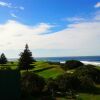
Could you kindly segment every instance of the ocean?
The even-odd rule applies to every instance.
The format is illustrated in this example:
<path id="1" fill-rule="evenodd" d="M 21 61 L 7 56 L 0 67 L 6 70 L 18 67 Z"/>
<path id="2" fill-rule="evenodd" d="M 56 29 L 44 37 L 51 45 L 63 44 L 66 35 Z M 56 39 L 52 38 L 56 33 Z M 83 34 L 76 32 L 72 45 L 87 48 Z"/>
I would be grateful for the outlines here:
<path id="1" fill-rule="evenodd" d="M 34 58 L 38 61 L 46 61 L 59 62 L 63 63 L 68 60 L 78 60 L 86 64 L 99 65 L 100 65 L 100 56 L 72 56 L 74 57 L 70 56 L 72 57 L 36 57 Z M 13 59 L 9 59 L 9 61 L 14 61 L 18 59 L 15 58 Z"/>
<path id="2" fill-rule="evenodd" d="M 100 56 L 72 56 L 74 57 L 70 56 L 72 57 L 37 57 L 36 60 L 41 61 L 46 61 L 59 62 L 63 63 L 68 60 L 78 60 L 86 64 L 99 65 L 100 65 Z"/>

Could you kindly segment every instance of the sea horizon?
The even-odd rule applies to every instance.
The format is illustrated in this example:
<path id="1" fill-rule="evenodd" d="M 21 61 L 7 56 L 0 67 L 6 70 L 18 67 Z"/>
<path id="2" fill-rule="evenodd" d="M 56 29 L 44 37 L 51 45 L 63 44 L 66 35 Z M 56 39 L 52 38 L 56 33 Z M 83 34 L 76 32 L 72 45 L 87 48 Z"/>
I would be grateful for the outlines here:
<path id="1" fill-rule="evenodd" d="M 78 60 L 86 64 L 100 65 L 100 56 L 66 56 L 62 57 L 33 57 L 38 61 L 47 61 L 56 62 L 65 63 L 65 61 L 70 60 Z M 8 58 L 8 61 L 16 61 L 20 58 Z"/>

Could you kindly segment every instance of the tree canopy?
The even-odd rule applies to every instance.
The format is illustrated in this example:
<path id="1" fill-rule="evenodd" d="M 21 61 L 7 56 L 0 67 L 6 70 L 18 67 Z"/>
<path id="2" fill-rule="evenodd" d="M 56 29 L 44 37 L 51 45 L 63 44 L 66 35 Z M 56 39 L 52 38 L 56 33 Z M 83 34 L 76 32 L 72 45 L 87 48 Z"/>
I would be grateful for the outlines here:
<path id="1" fill-rule="evenodd" d="M 0 64 L 6 64 L 7 63 L 7 59 L 4 53 L 2 53 L 0 57 Z"/>
<path id="2" fill-rule="evenodd" d="M 29 69 L 33 66 L 30 65 L 34 62 L 35 62 L 35 60 L 32 56 L 32 52 L 29 50 L 28 43 L 27 45 L 26 43 L 25 48 L 23 52 L 21 52 L 19 60 L 19 68 L 22 69 L 28 70 Z"/>

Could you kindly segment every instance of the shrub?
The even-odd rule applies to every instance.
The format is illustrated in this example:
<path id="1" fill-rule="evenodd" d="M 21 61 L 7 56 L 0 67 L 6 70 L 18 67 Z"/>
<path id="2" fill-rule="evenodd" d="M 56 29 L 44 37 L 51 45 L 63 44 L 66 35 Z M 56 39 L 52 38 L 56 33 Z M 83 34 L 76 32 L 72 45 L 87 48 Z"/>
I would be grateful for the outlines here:
<path id="1" fill-rule="evenodd" d="M 84 66 L 77 68 L 75 72 L 74 71 L 74 75 L 75 75 L 79 78 L 86 76 L 86 77 L 90 78 L 96 83 L 100 83 L 100 71 L 97 69 L 92 65 L 84 65 Z"/>
<path id="2" fill-rule="evenodd" d="M 45 82 L 44 78 L 41 77 L 36 74 L 35 74 L 32 72 L 24 72 L 23 74 L 22 72 L 21 81 L 21 86 L 22 96 L 28 95 L 26 96 L 30 95 L 34 96 L 38 94 L 38 95 L 41 94 L 42 91 L 44 87 L 45 83 Z"/>
<path id="3" fill-rule="evenodd" d="M 79 82 L 78 78 L 71 74 L 67 74 L 69 73 L 62 75 L 61 75 L 57 77 L 56 81 L 58 85 L 58 89 L 62 91 L 68 91 L 69 89 L 74 90 L 78 89 L 78 88 L 80 84 L 80 80 Z"/>
<path id="4" fill-rule="evenodd" d="M 87 76 L 84 76 L 79 78 L 80 82 L 80 89 L 81 91 L 92 92 L 95 87 L 94 83 L 92 79 L 93 78 L 91 78 Z"/>
<path id="5" fill-rule="evenodd" d="M 72 69 L 85 65 L 81 62 L 76 60 L 69 60 L 65 62 L 64 68 L 65 70 L 68 69 Z"/>

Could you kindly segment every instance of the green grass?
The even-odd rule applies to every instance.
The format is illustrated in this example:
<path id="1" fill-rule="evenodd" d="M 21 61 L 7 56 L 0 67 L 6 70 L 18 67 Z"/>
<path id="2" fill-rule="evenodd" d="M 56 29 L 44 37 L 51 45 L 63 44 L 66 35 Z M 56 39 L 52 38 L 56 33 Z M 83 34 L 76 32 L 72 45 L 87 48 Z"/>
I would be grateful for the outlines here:
<path id="1" fill-rule="evenodd" d="M 38 62 L 35 62 L 35 64 L 32 65 L 36 67 L 28 71 L 32 71 L 36 73 L 39 75 L 47 79 L 47 78 L 56 78 L 58 75 L 60 75 L 64 73 L 64 70 L 62 68 L 60 68 L 60 65 L 55 65 L 55 64 L 53 64 L 52 65 L 46 62 L 48 62 L 38 61 Z M 26 71 L 25 70 L 21 70 L 21 74 Z M 43 71 L 42 69 L 44 69 Z M 36 70 L 37 72 L 35 72 Z M 48 68 L 46 69 L 46 68 Z M 42 71 L 41 70 L 42 70 Z"/>
<path id="2" fill-rule="evenodd" d="M 32 69 L 33 71 L 38 70 L 45 68 L 48 68 L 52 66 L 46 62 L 40 61 L 36 62 L 34 62 L 36 63 L 32 65 L 36 67 Z"/>
<path id="3" fill-rule="evenodd" d="M 66 98 L 62 97 L 57 97 L 56 100 L 68 100 Z"/>
<path id="4" fill-rule="evenodd" d="M 6 64 L 0 64 L 0 68 L 3 67 L 8 67 L 12 69 L 13 70 L 17 69 L 18 67 L 18 62 L 15 62 L 11 63 L 13 62 L 9 62 Z"/>
<path id="5" fill-rule="evenodd" d="M 79 100 L 100 100 L 100 95 L 96 95 L 95 93 L 95 95 L 93 94 L 81 93 L 80 92 L 78 99 Z"/>
<path id="6" fill-rule="evenodd" d="M 45 78 L 55 78 L 59 75 L 63 74 L 64 72 L 62 69 L 58 68 L 50 68 L 52 69 L 42 71 L 37 73 L 39 75 Z"/>
<path id="7" fill-rule="evenodd" d="M 60 65 L 58 65 L 52 64 L 52 65 L 47 62 L 41 61 L 37 61 L 39 62 L 35 62 L 35 64 L 32 64 L 36 67 L 28 71 L 37 71 L 43 69 L 45 70 L 37 72 L 36 73 L 41 76 L 47 79 L 48 78 L 55 78 L 59 75 L 65 72 L 60 68 Z M 49 68 L 47 69 L 44 68 Z M 23 70 L 23 72 L 24 72 L 24 71 Z"/>
<path id="8" fill-rule="evenodd" d="M 66 97 L 57 97 L 56 100 L 100 100 L 100 95 L 96 95 L 84 93 L 80 93 L 77 97 L 76 99 L 66 99 Z"/>
<path id="9" fill-rule="evenodd" d="M 97 69 L 100 70 L 100 66 L 96 66 Z"/>

